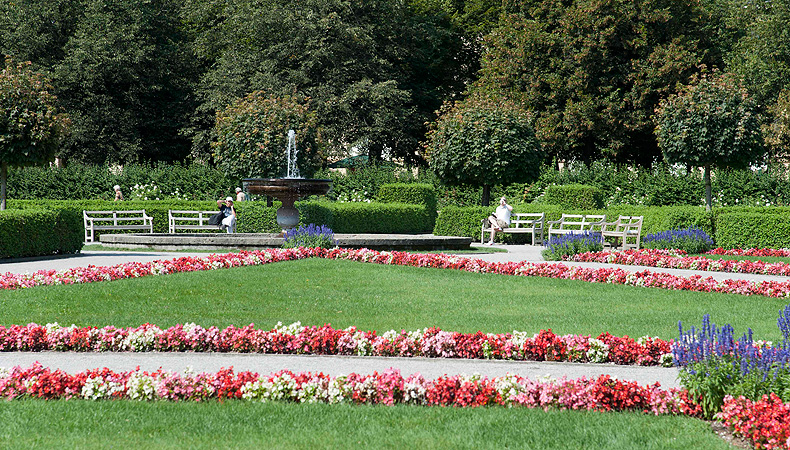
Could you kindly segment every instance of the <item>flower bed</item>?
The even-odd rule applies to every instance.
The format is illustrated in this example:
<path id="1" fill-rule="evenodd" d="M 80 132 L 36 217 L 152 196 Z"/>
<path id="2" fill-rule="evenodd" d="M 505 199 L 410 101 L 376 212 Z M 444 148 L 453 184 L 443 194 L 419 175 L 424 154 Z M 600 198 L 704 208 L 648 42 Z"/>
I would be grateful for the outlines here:
<path id="1" fill-rule="evenodd" d="M 497 405 L 608 411 L 642 411 L 653 414 L 698 414 L 699 408 L 689 400 L 685 391 L 677 389 L 662 390 L 659 384 L 641 386 L 636 383 L 617 380 L 605 374 L 593 379 L 584 378 L 537 381 L 513 375 L 493 378 L 457 375 L 425 380 L 419 373 L 405 377 L 393 369 L 369 375 L 352 374 L 335 378 L 319 373 L 295 373 L 285 370 L 265 376 L 250 372 L 235 373 L 232 369 L 222 369 L 215 373 L 180 373 L 159 370 L 151 373 L 144 371 L 115 372 L 107 368 L 90 370 L 71 375 L 59 370 L 53 371 L 37 363 L 28 368 L 15 367 L 9 371 L 0 369 L 0 395 L 10 400 L 23 398 L 64 399 L 82 398 L 91 400 L 108 399 L 192 401 L 215 399 L 244 399 L 252 401 L 284 401 L 302 403 L 344 403 L 389 405 L 404 404 L 469 407 Z"/>
<path id="2" fill-rule="evenodd" d="M 695 270 L 772 275 L 790 276 L 790 264 L 781 262 L 773 263 L 766 263 L 761 261 L 737 260 L 714 260 L 702 256 L 694 257 L 682 257 L 685 252 L 678 250 L 659 250 L 644 249 L 615 252 L 591 252 L 578 254 L 570 256 L 566 260 L 578 262 L 592 262 L 616 264 L 648 266 L 666 268 Z"/>
<path id="3" fill-rule="evenodd" d="M 271 262 L 301 259 L 312 257 L 349 260 L 373 263 L 462 270 L 471 272 L 543 277 L 669 289 L 778 297 L 790 297 L 790 282 L 755 282 L 744 280 L 729 280 L 717 281 L 711 277 L 705 278 L 698 276 L 683 277 L 647 271 L 633 273 L 617 268 L 592 269 L 553 263 L 510 262 L 498 263 L 441 254 L 414 254 L 403 252 L 379 252 L 367 249 L 341 249 L 299 248 L 295 249 L 275 249 L 215 255 L 204 257 L 184 257 L 147 263 L 129 263 L 103 267 L 74 268 L 64 271 L 42 271 L 22 275 L 7 273 L 0 278 L 0 289 L 26 288 L 43 285 L 84 283 L 163 274 L 263 264 Z"/>
<path id="4" fill-rule="evenodd" d="M 767 256 L 776 257 L 790 257 L 790 249 L 724 249 L 719 247 L 708 252 L 706 254 L 732 256 L 754 256 L 763 257 Z"/>
<path id="5" fill-rule="evenodd" d="M 191 323 L 163 329 L 149 323 L 135 328 L 61 326 L 56 323 L 44 326 L 32 323 L 25 326 L 13 325 L 7 328 L 0 325 L 0 351 L 150 351 L 171 352 L 178 351 L 337 355 L 464 358 L 469 359 L 543 360 L 562 361 L 672 366 L 671 342 L 648 336 L 635 340 L 627 336 L 618 337 L 605 333 L 594 339 L 589 336 L 573 335 L 557 336 L 549 329 L 529 337 L 526 332 L 496 334 L 447 332 L 434 327 L 410 332 L 390 330 L 379 337 L 375 331 L 362 331 L 353 326 L 344 330 L 334 329 L 330 325 L 306 327 L 297 322 L 286 327 L 279 323 L 271 330 L 255 329 L 253 325 L 239 328 L 231 326 L 221 330 L 216 327 L 205 328 Z"/>
<path id="6" fill-rule="evenodd" d="M 735 398 L 731 396 L 725 397 L 722 413 L 717 414 L 717 418 L 736 433 L 751 441 L 756 449 L 790 449 L 790 403 L 783 403 L 779 397 L 772 393 L 768 396 L 763 396 L 761 400 L 752 401 L 742 396 Z"/>

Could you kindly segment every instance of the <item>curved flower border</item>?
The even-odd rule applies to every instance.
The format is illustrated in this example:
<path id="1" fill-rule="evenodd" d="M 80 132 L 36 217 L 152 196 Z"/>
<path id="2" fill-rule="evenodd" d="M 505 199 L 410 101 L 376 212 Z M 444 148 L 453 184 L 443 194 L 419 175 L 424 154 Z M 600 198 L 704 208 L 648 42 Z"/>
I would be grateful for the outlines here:
<path id="1" fill-rule="evenodd" d="M 135 328 L 61 326 L 55 323 L 44 326 L 33 323 L 23 326 L 0 327 L 0 351 L 90 351 L 229 352 L 291 354 L 421 357 L 446 358 L 560 361 L 672 366 L 671 342 L 647 336 L 635 340 L 627 336 L 619 337 L 604 333 L 596 338 L 579 335 L 556 336 L 549 328 L 530 337 L 526 332 L 515 331 L 503 334 L 465 333 L 443 331 L 438 328 L 428 328 L 411 332 L 390 330 L 378 336 L 376 331 L 362 331 L 353 326 L 343 330 L 333 328 L 329 325 L 305 327 L 299 322 L 286 326 L 279 323 L 271 330 L 255 329 L 253 324 L 243 327 L 230 326 L 224 329 L 214 327 L 204 328 L 193 323 L 181 324 L 163 330 L 149 323 Z"/>
<path id="2" fill-rule="evenodd" d="M 697 275 L 682 277 L 669 274 L 644 271 L 634 273 L 618 268 L 604 268 L 594 269 L 575 266 L 571 267 L 558 263 L 506 262 L 499 263 L 442 254 L 413 254 L 405 252 L 380 252 L 368 249 L 344 249 L 299 248 L 295 249 L 272 249 L 196 257 L 183 257 L 170 260 L 160 260 L 148 263 L 129 263 L 112 266 L 74 268 L 59 272 L 45 270 L 23 275 L 7 273 L 0 278 L 0 289 L 11 289 L 26 288 L 43 285 L 85 283 L 155 275 L 253 265 L 315 257 L 330 259 L 339 259 L 382 264 L 451 269 L 480 273 L 545 277 L 668 289 L 777 297 L 790 297 L 790 282 L 734 280 L 717 281 L 712 277 L 703 278 Z"/>
<path id="3" fill-rule="evenodd" d="M 725 249 L 720 247 L 709 251 L 705 254 L 735 256 L 761 256 L 784 257 L 790 257 L 790 249 L 785 248 L 781 249 L 772 249 L 764 248 L 760 249 L 756 248 L 746 249 Z"/>
<path id="4" fill-rule="evenodd" d="M 756 449 L 790 449 L 790 403 L 785 403 L 775 394 L 771 392 L 770 396 L 763 396 L 759 401 L 752 401 L 742 396 L 735 398 L 729 395 L 725 397 L 721 412 L 715 417 L 720 420 L 736 434 L 750 440 Z"/>
<path id="5" fill-rule="evenodd" d="M 643 249 L 612 252 L 587 252 L 569 256 L 565 260 L 577 262 L 590 262 L 657 267 L 664 268 L 696 270 L 738 273 L 745 273 L 771 275 L 790 276 L 790 264 L 781 262 L 767 263 L 761 261 L 737 260 L 720 260 L 710 259 L 702 256 L 692 257 L 683 257 L 684 252 L 680 250 L 668 250 Z"/>
<path id="6" fill-rule="evenodd" d="M 653 414 L 675 414 L 698 415 L 701 409 L 689 399 L 687 391 L 674 388 L 662 390 L 659 383 L 644 386 L 602 375 L 594 379 L 581 378 L 537 381 L 513 375 L 492 378 L 462 375 L 446 376 L 427 381 L 419 373 L 404 377 L 395 369 L 369 375 L 351 374 L 345 376 L 331 377 L 322 373 L 295 373 L 285 370 L 264 376 L 247 371 L 236 373 L 230 368 L 211 373 L 176 372 L 159 370 L 154 372 L 140 371 L 115 372 L 107 368 L 89 370 L 72 375 L 59 370 L 53 371 L 36 363 L 28 368 L 15 367 L 9 371 L 0 369 L 0 395 L 9 400 L 26 398 L 59 399 L 83 398 L 93 400 L 108 399 L 191 401 L 202 401 L 216 399 L 242 399 L 261 402 L 276 401 L 303 403 L 344 403 L 389 405 L 402 404 L 469 407 L 497 405 L 606 411 L 642 411 Z"/>

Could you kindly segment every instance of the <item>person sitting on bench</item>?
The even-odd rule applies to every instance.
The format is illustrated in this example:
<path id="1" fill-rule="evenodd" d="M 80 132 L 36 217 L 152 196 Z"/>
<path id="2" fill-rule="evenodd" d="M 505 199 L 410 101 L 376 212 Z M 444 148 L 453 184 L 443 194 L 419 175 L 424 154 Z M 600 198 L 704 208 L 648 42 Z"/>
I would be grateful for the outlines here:
<path id="1" fill-rule="evenodd" d="M 488 219 L 491 225 L 491 236 L 490 241 L 485 245 L 493 245 L 497 230 L 501 232 L 503 228 L 508 228 L 510 224 L 510 219 L 513 208 L 512 206 L 506 203 L 506 199 L 503 195 L 500 200 L 500 203 L 495 212 L 490 215 Z"/>

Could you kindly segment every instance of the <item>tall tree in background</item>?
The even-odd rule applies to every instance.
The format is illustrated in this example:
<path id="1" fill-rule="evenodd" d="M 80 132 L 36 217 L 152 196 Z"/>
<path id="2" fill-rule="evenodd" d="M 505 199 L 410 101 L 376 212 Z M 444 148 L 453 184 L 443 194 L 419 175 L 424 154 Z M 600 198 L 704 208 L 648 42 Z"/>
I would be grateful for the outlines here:
<path id="1" fill-rule="evenodd" d="M 545 159 L 532 127 L 528 113 L 517 104 L 507 99 L 477 94 L 468 97 L 462 101 L 446 104 L 428 134 L 427 152 L 431 168 L 442 181 L 450 185 L 460 185 L 465 184 L 484 187 L 481 202 L 482 206 L 489 206 L 490 190 L 493 185 L 520 182 L 530 182 L 538 178 L 541 164 Z"/>
<path id="2" fill-rule="evenodd" d="M 765 153 L 760 129 L 761 119 L 757 113 L 755 104 L 734 75 L 713 73 L 711 77 L 704 75 L 687 86 L 678 94 L 662 101 L 656 115 L 656 136 L 666 160 L 671 163 L 679 163 L 704 168 L 706 209 L 711 210 L 711 168 L 744 168 L 758 160 Z"/>
<path id="3" fill-rule="evenodd" d="M 10 58 L 6 58 L 4 67 L 0 75 L 0 211 L 6 208 L 6 182 L 8 165 L 21 166 L 47 163 L 53 159 L 61 138 L 69 124 L 68 117 L 58 113 L 55 104 L 56 100 L 51 92 L 52 88 L 44 77 L 31 71 L 29 63 L 14 63 Z"/>
<path id="4" fill-rule="evenodd" d="M 196 53 L 206 61 L 211 61 L 211 68 L 202 79 L 199 92 L 203 114 L 207 116 L 254 90 L 265 90 L 279 95 L 296 93 L 309 97 L 325 137 L 333 148 L 363 147 L 375 160 L 387 153 L 412 161 L 421 159 L 417 152 L 424 130 L 424 124 L 449 93 L 463 90 L 463 79 L 459 83 L 455 47 L 461 47 L 461 39 L 455 39 L 448 25 L 448 18 L 439 11 L 429 17 L 417 15 L 403 2 L 394 0 L 310 0 L 296 3 L 283 0 L 205 2 L 189 0 L 184 9 L 185 22 L 194 35 Z M 197 133 L 195 137 L 197 143 L 208 142 Z"/>
<path id="5" fill-rule="evenodd" d="M 189 153 L 189 141 L 179 134 L 193 108 L 189 100 L 193 86 L 191 79 L 197 76 L 180 29 L 178 18 L 179 0 L 85 0 L 85 12 L 64 49 L 65 56 L 53 70 L 58 96 L 72 115 L 74 129 L 71 137 L 65 144 L 61 156 L 86 162 L 126 162 L 142 160 L 181 160 Z"/>
<path id="6" fill-rule="evenodd" d="M 614 0 L 603 2 L 592 0 L 514 0 L 505 2 L 505 14 L 500 26 L 488 38 L 478 89 L 500 91 L 523 103 L 534 115 L 536 132 L 546 151 L 558 159 L 590 161 L 604 157 L 614 161 L 650 164 L 661 156 L 653 132 L 651 116 L 659 101 L 671 93 L 678 82 L 685 82 L 699 63 L 705 61 L 705 41 L 699 27 L 703 13 L 694 0 Z"/>

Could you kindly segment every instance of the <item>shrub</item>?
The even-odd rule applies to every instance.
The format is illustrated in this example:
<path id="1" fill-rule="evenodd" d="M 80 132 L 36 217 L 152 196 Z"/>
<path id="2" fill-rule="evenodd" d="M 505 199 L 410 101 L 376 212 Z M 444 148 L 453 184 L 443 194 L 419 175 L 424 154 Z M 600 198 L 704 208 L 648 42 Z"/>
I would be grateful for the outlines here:
<path id="1" fill-rule="evenodd" d="M 703 231 L 696 228 L 691 227 L 682 229 L 674 229 L 646 235 L 642 241 L 642 247 L 649 249 L 680 249 L 690 254 L 694 254 L 705 253 L 713 247 L 713 240 Z"/>
<path id="2" fill-rule="evenodd" d="M 39 209 L 17 210 L 10 209 L 0 212 L 0 258 L 8 258 L 78 253 L 82 247 L 84 229 L 80 214 L 70 210 L 47 210 Z"/>
<path id="3" fill-rule="evenodd" d="M 546 188 L 544 199 L 544 203 L 558 206 L 570 209 L 599 209 L 603 207 L 603 197 L 601 191 L 597 187 L 577 184 L 569 185 L 553 185 Z"/>
<path id="4" fill-rule="evenodd" d="M 603 248 L 601 233 L 586 231 L 585 232 L 573 233 L 551 237 L 546 244 L 546 248 L 542 253 L 545 260 L 561 260 L 566 256 L 570 256 L 580 253 L 601 251 Z"/>
<path id="5" fill-rule="evenodd" d="M 337 246 L 333 231 L 324 225 L 318 226 L 312 223 L 306 226 L 301 225 L 297 228 L 289 230 L 285 233 L 282 248 L 315 247 L 328 249 Z"/>

